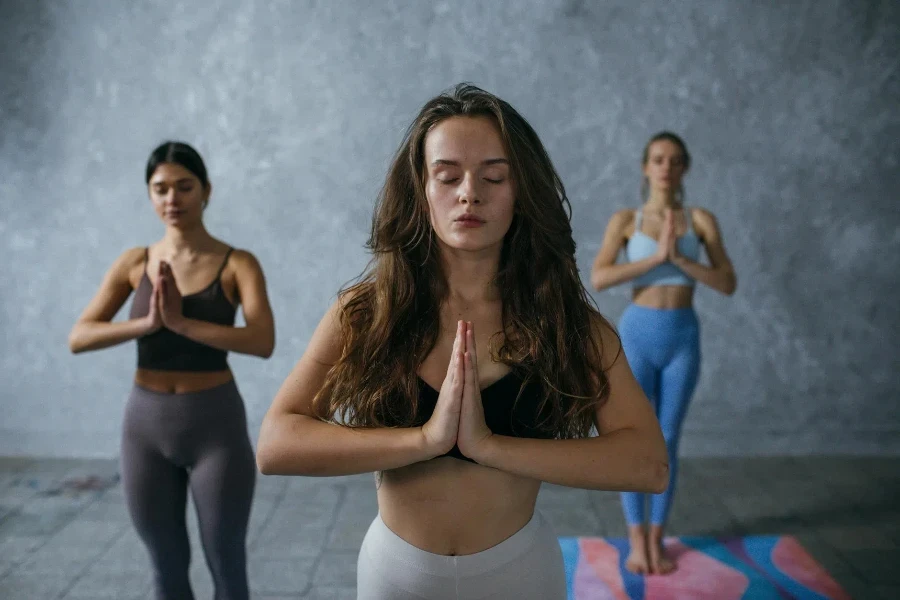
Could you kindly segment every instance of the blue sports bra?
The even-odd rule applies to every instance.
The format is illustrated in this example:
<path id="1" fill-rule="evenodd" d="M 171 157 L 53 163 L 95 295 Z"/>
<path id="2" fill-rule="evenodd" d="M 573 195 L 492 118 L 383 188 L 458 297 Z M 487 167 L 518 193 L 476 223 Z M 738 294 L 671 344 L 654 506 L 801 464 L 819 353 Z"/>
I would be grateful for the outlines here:
<path id="1" fill-rule="evenodd" d="M 633 280 L 633 288 L 651 286 L 668 285 L 694 287 L 694 280 L 669 261 L 657 266 Z M 652 256 L 657 252 L 658 241 L 641 231 L 642 221 L 642 210 L 638 209 L 635 214 L 635 232 L 626 242 L 625 252 L 628 262 L 635 262 Z M 684 234 L 677 238 L 676 243 L 679 253 L 693 261 L 699 260 L 701 242 L 693 227 L 691 212 L 686 206 L 684 210 L 686 225 L 686 230 Z"/>

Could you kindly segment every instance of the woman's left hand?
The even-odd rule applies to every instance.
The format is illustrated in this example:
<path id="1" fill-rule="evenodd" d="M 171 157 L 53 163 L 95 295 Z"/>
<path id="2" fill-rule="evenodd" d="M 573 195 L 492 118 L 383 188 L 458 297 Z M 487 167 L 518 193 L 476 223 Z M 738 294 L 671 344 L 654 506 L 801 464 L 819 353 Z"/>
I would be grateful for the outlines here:
<path id="1" fill-rule="evenodd" d="M 457 444 L 462 454 L 467 457 L 478 462 L 479 456 L 483 453 L 493 434 L 486 424 L 479 383 L 477 368 L 477 357 L 475 345 L 474 323 L 466 322 L 464 362 L 464 382 Z"/>
<path id="2" fill-rule="evenodd" d="M 660 238 L 665 238 L 667 245 L 667 261 L 674 263 L 681 257 L 677 245 L 677 239 L 674 214 L 671 209 L 666 209 L 663 224 L 664 233 Z"/>
<path id="3" fill-rule="evenodd" d="M 170 267 L 167 262 L 161 262 L 159 268 L 159 311 L 164 326 L 172 331 L 176 331 L 183 320 L 182 305 L 182 297 L 176 283 Z"/>

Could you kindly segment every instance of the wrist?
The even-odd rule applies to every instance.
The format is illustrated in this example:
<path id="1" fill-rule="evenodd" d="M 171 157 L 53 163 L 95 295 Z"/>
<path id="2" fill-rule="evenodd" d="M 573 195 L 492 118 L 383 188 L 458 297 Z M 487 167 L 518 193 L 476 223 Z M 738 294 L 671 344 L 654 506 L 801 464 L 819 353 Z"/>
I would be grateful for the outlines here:
<path id="1" fill-rule="evenodd" d="M 184 336 L 186 333 L 188 320 L 181 315 L 179 315 L 168 318 L 165 324 L 166 328 L 177 334 Z"/>
<path id="2" fill-rule="evenodd" d="M 421 426 L 414 429 L 416 435 L 413 441 L 413 451 L 415 455 L 420 461 L 429 460 L 441 454 L 435 448 L 435 446 L 429 437 L 424 426 Z"/>
<path id="3" fill-rule="evenodd" d="M 154 332 L 155 327 L 152 319 L 149 314 L 145 316 L 136 321 L 139 336 L 148 335 Z"/>
<path id="4" fill-rule="evenodd" d="M 494 458 L 496 454 L 500 440 L 499 436 L 492 433 L 480 441 L 475 447 L 469 457 L 477 463 L 483 466 L 492 466 Z"/>

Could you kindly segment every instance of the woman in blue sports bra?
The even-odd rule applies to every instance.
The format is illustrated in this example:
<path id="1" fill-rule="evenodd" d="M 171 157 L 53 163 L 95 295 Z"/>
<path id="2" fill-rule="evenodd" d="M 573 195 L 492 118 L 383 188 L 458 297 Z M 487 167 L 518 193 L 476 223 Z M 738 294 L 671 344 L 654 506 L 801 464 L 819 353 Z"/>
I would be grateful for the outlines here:
<path id="1" fill-rule="evenodd" d="M 670 483 L 665 493 L 650 496 L 649 530 L 646 526 L 644 493 L 624 492 L 622 498 L 632 548 L 625 565 L 632 573 L 665 574 L 675 570 L 675 564 L 663 554 L 664 529 L 676 487 L 678 442 L 687 407 L 698 380 L 701 359 L 699 325 L 691 302 L 696 281 L 727 295 L 733 294 L 736 286 L 735 272 L 725 250 L 715 218 L 708 210 L 684 205 L 682 179 L 690 165 L 690 156 L 682 138 L 670 132 L 661 132 L 650 139 L 643 153 L 642 208 L 619 210 L 610 220 L 599 252 L 593 264 L 591 279 L 593 287 L 599 291 L 630 281 L 633 287 L 633 301 L 621 316 L 619 332 L 629 365 L 654 407 L 665 437 L 669 455 Z M 705 248 L 709 266 L 700 263 L 700 245 Z M 624 248 L 627 261 L 617 265 L 618 253 Z"/>

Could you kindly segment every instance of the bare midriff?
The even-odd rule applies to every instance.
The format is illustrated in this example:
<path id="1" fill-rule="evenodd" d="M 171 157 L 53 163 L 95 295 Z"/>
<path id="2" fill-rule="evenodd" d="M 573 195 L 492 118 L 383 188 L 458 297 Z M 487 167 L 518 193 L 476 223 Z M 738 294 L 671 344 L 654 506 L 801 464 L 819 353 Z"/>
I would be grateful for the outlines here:
<path id="1" fill-rule="evenodd" d="M 211 371 L 207 372 L 183 371 L 169 371 L 138 368 L 135 374 L 134 382 L 141 387 L 157 392 L 178 394 L 196 392 L 222 385 L 232 380 L 234 376 L 230 370 Z"/>
<path id="2" fill-rule="evenodd" d="M 383 473 L 378 493 L 379 512 L 386 526 L 409 544 L 431 553 L 449 556 L 474 554 L 490 548 L 507 539 L 525 526 L 532 518 L 541 482 L 517 476 L 451 457 L 441 457 Z"/>
<path id="3" fill-rule="evenodd" d="M 658 309 L 672 309 L 687 308 L 691 306 L 694 288 L 689 286 L 663 285 L 658 286 L 650 286 L 634 289 L 632 297 L 633 303 L 639 306 Z"/>

